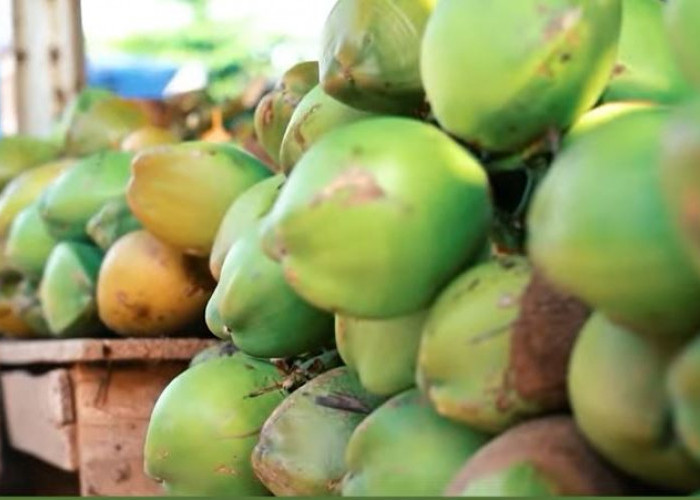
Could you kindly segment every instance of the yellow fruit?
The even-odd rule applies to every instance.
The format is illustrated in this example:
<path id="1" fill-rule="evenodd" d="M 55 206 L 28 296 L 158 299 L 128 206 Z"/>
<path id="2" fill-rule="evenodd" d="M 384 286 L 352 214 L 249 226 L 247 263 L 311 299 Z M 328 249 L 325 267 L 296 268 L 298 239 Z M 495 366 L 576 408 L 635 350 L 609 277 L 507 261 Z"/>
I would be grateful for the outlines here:
<path id="1" fill-rule="evenodd" d="M 185 333 L 186 328 L 204 317 L 204 309 L 215 284 L 207 270 L 207 262 L 184 255 L 174 248 L 161 242 L 146 231 L 141 230 L 127 234 L 115 243 L 106 254 L 99 274 L 97 290 L 98 313 L 104 324 L 119 335 L 149 337 Z"/>

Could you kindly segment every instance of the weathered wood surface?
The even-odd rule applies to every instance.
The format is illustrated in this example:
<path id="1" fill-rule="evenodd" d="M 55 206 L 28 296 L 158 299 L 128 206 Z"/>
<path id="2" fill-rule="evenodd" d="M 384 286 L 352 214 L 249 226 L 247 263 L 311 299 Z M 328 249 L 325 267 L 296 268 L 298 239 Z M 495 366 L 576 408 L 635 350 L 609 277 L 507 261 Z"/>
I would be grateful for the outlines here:
<path id="1" fill-rule="evenodd" d="M 43 364 L 65 364 L 107 361 L 189 360 L 199 351 L 216 343 L 216 339 L 184 338 L 159 338 L 155 339 L 84 339 L 19 341 L 11 340 L 0 340 L 0 366 L 12 366 Z"/>
<path id="2" fill-rule="evenodd" d="M 99 365 L 76 365 L 72 373 L 75 390 L 75 404 L 77 416 L 81 496 L 139 496 L 164 495 L 160 485 L 146 476 L 143 470 L 143 447 L 149 419 L 155 402 L 167 384 L 188 366 L 185 362 L 170 361 L 154 364 L 122 365 L 112 368 Z"/>
<path id="3" fill-rule="evenodd" d="M 13 447 L 47 462 L 66 471 L 75 471 L 78 466 L 78 459 L 75 417 L 73 405 L 73 393 L 69 372 L 64 369 L 56 369 L 42 375 L 33 375 L 24 371 L 12 371 L 3 373 L 1 378 L 4 401 L 4 415 L 9 443 Z"/>

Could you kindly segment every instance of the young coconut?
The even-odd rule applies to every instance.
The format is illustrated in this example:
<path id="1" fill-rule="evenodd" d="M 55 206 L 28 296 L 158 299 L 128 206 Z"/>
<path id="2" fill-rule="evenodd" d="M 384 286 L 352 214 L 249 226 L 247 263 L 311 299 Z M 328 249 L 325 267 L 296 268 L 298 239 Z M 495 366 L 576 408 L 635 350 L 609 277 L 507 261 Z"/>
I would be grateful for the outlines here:
<path id="1" fill-rule="evenodd" d="M 385 396 L 393 396 L 414 386 L 419 346 L 424 324 L 429 312 L 426 309 L 413 314 L 382 320 L 373 320 L 340 316 L 335 317 L 335 338 L 339 353 L 350 370 L 355 371 L 363 387 L 370 393 Z"/>
<path id="2" fill-rule="evenodd" d="M 566 378 L 569 357 L 575 340 L 588 315 L 588 309 L 577 300 L 554 289 L 538 273 L 534 274 L 525 258 L 513 256 L 495 259 L 467 271 L 446 288 L 432 309 L 423 331 L 418 360 L 417 383 L 441 415 L 487 432 L 498 433 L 526 418 L 567 407 Z"/>
<path id="3" fill-rule="evenodd" d="M 392 398 L 369 415 L 355 430 L 348 444 L 345 457 L 348 471 L 342 482 L 342 496 L 432 496 L 441 495 L 450 480 L 463 464 L 467 460 L 489 440 L 488 436 L 469 427 L 455 423 L 438 415 L 432 408 L 430 404 L 417 390 L 412 389 Z"/>
<path id="4" fill-rule="evenodd" d="M 658 337 L 689 337 L 700 325 L 700 309 L 694 306 L 700 301 L 700 278 L 694 271 L 692 262 L 685 253 L 663 195 L 661 176 L 663 134 L 669 122 L 670 113 L 666 108 L 650 107 L 617 117 L 581 134 L 567 145 L 555 161 L 536 193 L 529 216 L 529 256 L 545 277 L 557 287 L 577 297 L 608 316 L 614 321 L 642 334 Z"/>
<path id="5" fill-rule="evenodd" d="M 281 145 L 280 156 L 280 165 L 283 171 L 290 172 L 294 166 L 308 149 L 324 135 L 331 130 L 342 126 L 374 115 L 351 107 L 327 95 L 319 84 L 304 97 L 295 110 L 287 128 Z"/>
<path id="6" fill-rule="evenodd" d="M 83 243 L 63 241 L 54 247 L 46 263 L 39 289 L 39 297 L 48 327 L 53 336 L 62 338 L 92 336 L 97 336 L 104 330 L 99 320 L 95 295 L 98 274 L 104 255 L 99 248 Z"/>
<path id="7" fill-rule="evenodd" d="M 131 177 L 126 194 L 129 206 L 133 214 L 152 235 L 186 253 L 202 257 L 210 255 L 217 231 L 226 212 L 235 199 L 250 187 L 271 175 L 266 166 L 247 152 L 228 144 L 201 142 L 192 142 L 167 146 L 143 152 L 136 156 L 131 166 Z"/>
<path id="8" fill-rule="evenodd" d="M 677 62 L 689 80 L 695 83 L 696 88 L 700 89 L 700 46 L 699 39 L 700 35 L 697 28 L 700 23 L 700 5 L 695 0 L 667 0 L 665 7 L 665 23 L 668 37 L 671 43 Z"/>
<path id="9" fill-rule="evenodd" d="M 214 242 L 209 260 L 209 266 L 213 277 L 218 281 L 220 278 L 223 265 L 230 248 L 245 231 L 257 224 L 262 217 L 268 213 L 274 203 L 285 180 L 284 174 L 278 174 L 254 185 L 241 194 L 230 206 L 221 222 Z"/>
<path id="10" fill-rule="evenodd" d="M 16 136 L 9 136 L 0 138 L 0 188 L 4 187 L 5 185 L 24 171 L 41 165 L 56 159 L 60 153 L 60 147 L 52 142 L 28 136 L 18 135 Z"/>
<path id="11" fill-rule="evenodd" d="M 666 104 L 674 104 L 682 101 L 693 95 L 693 89 L 679 68 L 664 25 L 664 11 L 667 5 L 657 0 L 623 0 L 623 17 L 617 61 L 610 80 L 602 96 L 603 102 L 643 100 Z"/>
<path id="12" fill-rule="evenodd" d="M 422 40 L 421 55 L 421 75 L 433 113 L 444 129 L 470 144 L 490 152 L 515 153 L 545 138 L 553 132 L 562 132 L 598 100 L 608 81 L 614 65 L 622 17 L 621 0 L 550 0 L 544 3 L 539 0 L 488 0 L 441 0 L 430 17 Z"/>
<path id="13" fill-rule="evenodd" d="M 261 428 L 272 412 L 292 390 L 321 373 L 337 366 L 337 356 L 333 353 L 327 353 L 291 364 L 271 362 L 250 357 L 240 351 L 198 364 L 182 373 L 167 386 L 156 402 L 149 422 L 144 449 L 145 472 L 162 483 L 167 494 L 185 496 L 261 496 L 269 493 L 253 472 L 251 454 L 258 441 Z"/>
<path id="14" fill-rule="evenodd" d="M 320 139 L 301 159 L 283 189 L 263 227 L 263 245 L 267 254 L 282 264 L 287 280 L 297 293 L 316 307 L 343 315 L 371 318 L 387 318 L 412 313 L 427 307 L 455 274 L 478 258 L 487 237 L 491 215 L 486 174 L 479 162 L 449 137 L 433 126 L 406 118 L 370 118 L 333 130 Z"/>
<path id="15" fill-rule="evenodd" d="M 40 212 L 51 234 L 58 239 L 65 240 L 87 241 L 86 224 L 101 208 L 107 201 L 124 195 L 130 175 L 131 153 L 108 151 L 87 157 L 69 169 L 64 171 L 48 186 L 39 199 Z"/>
<path id="16" fill-rule="evenodd" d="M 571 359 L 568 382 L 572 408 L 578 426 L 590 444 L 611 463 L 631 475 L 653 485 L 688 492 L 700 487 L 700 463 L 693 460 L 682 440 L 676 437 L 673 422 L 674 409 L 666 391 L 666 379 L 668 367 L 679 351 L 679 343 L 646 338 L 613 323 L 601 314 L 597 313 L 589 319 L 576 343 Z"/>
<path id="17" fill-rule="evenodd" d="M 320 76 L 324 91 L 334 98 L 358 109 L 380 113 L 419 114 L 425 109 L 425 93 L 421 82 L 419 62 L 421 40 L 426 24 L 437 0 L 338 0 L 325 23 L 322 38 L 322 55 L 320 61 Z"/>
<path id="18" fill-rule="evenodd" d="M 518 425 L 493 440 L 477 452 L 458 473 L 444 493 L 448 496 L 502 497 L 567 496 L 617 496 L 629 493 L 625 480 L 620 473 L 610 467 L 588 444 L 569 416 L 554 416 L 540 419 Z"/>
<path id="19" fill-rule="evenodd" d="M 115 333 L 127 336 L 152 337 L 184 333 L 187 328 L 198 324 L 214 285 L 206 267 L 206 262 L 183 254 L 175 248 L 162 242 L 146 231 L 141 230 L 129 233 L 121 238 L 107 251 L 99 276 L 96 295 L 100 318 Z"/>
<path id="20" fill-rule="evenodd" d="M 278 406 L 265 423 L 251 458 L 255 474 L 275 496 L 321 496 L 338 494 L 340 483 L 346 471 L 344 457 L 347 444 L 354 430 L 384 399 L 371 395 L 364 390 L 355 375 L 344 366 L 325 373 L 308 382 L 293 393 Z"/>
<path id="21" fill-rule="evenodd" d="M 319 83 L 318 63 L 314 61 L 306 61 L 298 64 L 289 69 L 282 77 L 273 91 L 263 97 L 256 108 L 254 118 L 254 127 L 257 138 L 264 150 L 275 163 L 279 163 L 279 157 L 280 149 L 284 135 L 295 108 L 306 94 Z"/>
<path id="22" fill-rule="evenodd" d="M 38 204 L 34 203 L 21 211 L 14 219 L 8 233 L 4 250 L 5 259 L 8 266 L 20 272 L 30 279 L 37 281 L 41 279 L 46 263 L 54 248 L 60 242 L 51 235 L 47 226 L 40 214 Z"/>

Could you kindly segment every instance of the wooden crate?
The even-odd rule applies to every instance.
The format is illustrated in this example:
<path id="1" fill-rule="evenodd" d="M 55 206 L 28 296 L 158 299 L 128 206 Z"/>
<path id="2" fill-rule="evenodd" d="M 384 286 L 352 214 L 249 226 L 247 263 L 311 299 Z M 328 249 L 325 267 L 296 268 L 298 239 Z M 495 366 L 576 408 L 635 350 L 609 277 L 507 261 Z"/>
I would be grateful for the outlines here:
<path id="1" fill-rule="evenodd" d="M 192 356 L 216 341 L 203 339 L 80 339 L 74 340 L 28 341 L 0 341 L 0 382 L 3 394 L 4 418 L 9 446 L 39 459 L 62 470 L 78 474 L 81 496 L 147 496 L 163 494 L 160 486 L 144 474 L 142 450 L 146 429 L 154 403 L 166 385 L 186 368 Z"/>

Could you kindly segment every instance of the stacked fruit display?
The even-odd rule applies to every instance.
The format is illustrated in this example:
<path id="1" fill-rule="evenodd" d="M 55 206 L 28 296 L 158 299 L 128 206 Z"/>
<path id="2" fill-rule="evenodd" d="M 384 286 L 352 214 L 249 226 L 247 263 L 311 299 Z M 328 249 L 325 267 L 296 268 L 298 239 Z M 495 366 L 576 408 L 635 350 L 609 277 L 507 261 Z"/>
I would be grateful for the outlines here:
<path id="1" fill-rule="evenodd" d="M 679 0 L 338 0 L 325 24 L 319 60 L 293 66 L 255 110 L 255 131 L 274 168 L 230 143 L 186 142 L 152 131 L 124 141 L 125 136 L 145 125 L 139 117 L 103 94 L 85 93 L 65 116 L 63 152 L 82 159 L 35 167 L 59 154 L 52 146 L 17 138 L 0 143 L 0 174 L 11 180 L 0 199 L 0 223 L 5 219 L 3 330 L 69 336 L 104 330 L 123 335 L 172 335 L 193 330 L 201 322 L 226 343 L 202 354 L 164 390 L 153 411 L 145 444 L 145 471 L 173 495 L 381 496 L 598 495 L 657 492 L 687 494 L 700 488 L 700 180 L 700 1 Z"/>

